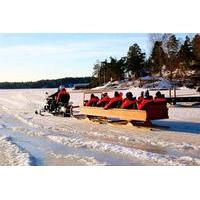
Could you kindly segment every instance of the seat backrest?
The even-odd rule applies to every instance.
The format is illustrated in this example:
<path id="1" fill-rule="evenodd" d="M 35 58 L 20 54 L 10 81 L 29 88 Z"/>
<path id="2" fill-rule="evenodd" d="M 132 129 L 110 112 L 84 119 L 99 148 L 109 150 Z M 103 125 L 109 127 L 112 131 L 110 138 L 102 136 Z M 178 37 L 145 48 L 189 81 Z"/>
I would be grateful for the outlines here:
<path id="1" fill-rule="evenodd" d="M 167 119 L 169 118 L 168 113 L 168 109 L 166 105 L 166 103 L 158 103 L 153 102 L 149 103 L 146 107 L 147 114 L 147 118 L 150 120 L 161 119 Z"/>

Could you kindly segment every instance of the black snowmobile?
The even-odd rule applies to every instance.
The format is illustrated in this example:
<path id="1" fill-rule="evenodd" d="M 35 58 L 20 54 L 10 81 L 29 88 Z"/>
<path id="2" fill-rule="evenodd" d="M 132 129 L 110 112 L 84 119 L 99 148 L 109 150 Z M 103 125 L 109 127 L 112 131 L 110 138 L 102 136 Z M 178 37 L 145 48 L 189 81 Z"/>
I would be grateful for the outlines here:
<path id="1" fill-rule="evenodd" d="M 47 112 L 55 116 L 71 117 L 73 114 L 73 107 L 72 102 L 69 102 L 70 96 L 69 94 L 66 95 L 62 97 L 62 98 L 58 104 L 56 102 L 56 97 L 58 93 L 59 92 L 57 92 L 52 95 L 48 96 L 46 99 L 46 103 L 44 107 L 38 112 L 39 111 L 35 111 L 36 114 L 40 114 L 40 115 L 44 116 L 44 113 Z M 48 95 L 48 93 L 45 94 Z"/>

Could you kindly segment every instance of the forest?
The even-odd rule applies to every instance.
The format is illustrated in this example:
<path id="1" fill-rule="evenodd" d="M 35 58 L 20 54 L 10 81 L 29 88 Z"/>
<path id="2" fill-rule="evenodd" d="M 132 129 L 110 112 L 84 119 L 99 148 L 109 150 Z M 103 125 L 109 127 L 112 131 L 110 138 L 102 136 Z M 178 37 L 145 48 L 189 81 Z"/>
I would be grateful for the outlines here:
<path id="1" fill-rule="evenodd" d="M 111 80 L 122 80 L 126 78 L 134 80 L 138 79 L 140 77 L 148 75 L 151 76 L 158 76 L 163 77 L 170 80 L 175 79 L 179 79 L 183 80 L 188 79 L 195 75 L 200 77 L 200 34 L 194 34 L 193 37 L 186 36 L 184 40 L 178 39 L 175 34 L 165 33 L 167 34 L 149 34 L 150 53 L 149 56 L 141 50 L 140 46 L 136 42 L 128 48 L 127 55 L 118 59 L 112 56 L 102 61 L 98 61 L 94 64 L 93 69 L 93 76 L 97 79 L 93 79 L 96 85 L 100 85 L 105 83 Z"/>
<path id="2" fill-rule="evenodd" d="M 92 82 L 92 77 L 75 77 L 77 78 L 72 77 L 68 77 L 66 78 L 51 80 L 43 80 L 32 82 L 0 82 L 0 89 L 29 89 L 46 88 L 57 88 L 61 85 L 65 85 L 64 86 L 69 88 L 74 86 L 74 84 L 84 83 L 88 83 Z"/>

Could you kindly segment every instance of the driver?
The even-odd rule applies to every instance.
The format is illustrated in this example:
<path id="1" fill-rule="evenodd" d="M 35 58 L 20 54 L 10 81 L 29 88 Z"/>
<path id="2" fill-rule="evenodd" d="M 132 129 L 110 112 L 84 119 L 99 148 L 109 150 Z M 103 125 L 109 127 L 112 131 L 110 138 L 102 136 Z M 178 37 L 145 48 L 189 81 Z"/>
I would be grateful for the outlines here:
<path id="1" fill-rule="evenodd" d="M 59 103 L 63 103 L 68 105 L 70 99 L 70 95 L 69 94 L 64 87 L 58 92 L 56 99 L 56 102 L 57 106 Z"/>

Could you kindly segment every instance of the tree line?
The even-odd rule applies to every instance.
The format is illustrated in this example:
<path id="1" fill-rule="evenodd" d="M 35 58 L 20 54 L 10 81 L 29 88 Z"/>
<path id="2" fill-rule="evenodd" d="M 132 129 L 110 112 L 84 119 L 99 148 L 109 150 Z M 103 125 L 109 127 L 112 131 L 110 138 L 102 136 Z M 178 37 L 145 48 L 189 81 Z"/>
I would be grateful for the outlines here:
<path id="1" fill-rule="evenodd" d="M 64 86 L 69 88 L 74 86 L 74 84 L 87 83 L 93 82 L 92 81 L 93 77 L 75 77 L 77 78 L 71 77 L 67 77 L 67 78 L 51 80 L 43 80 L 32 82 L 0 82 L 0 89 L 29 89 L 46 88 L 57 88 L 61 85 L 65 85 Z"/>
<path id="2" fill-rule="evenodd" d="M 93 77 L 95 77 L 96 85 L 100 85 L 107 82 L 111 80 L 121 80 L 125 78 L 134 79 L 147 75 L 158 75 L 167 78 L 171 80 L 174 78 L 185 79 L 190 77 L 190 71 L 195 71 L 199 73 L 200 67 L 200 36 L 198 33 L 191 38 L 187 35 L 183 41 L 177 38 L 175 34 L 149 34 L 149 44 L 151 44 L 149 57 L 143 52 L 139 45 L 135 43 L 128 48 L 127 55 L 118 59 L 111 56 L 111 57 L 102 61 L 98 61 L 94 64 L 93 69 Z"/>

